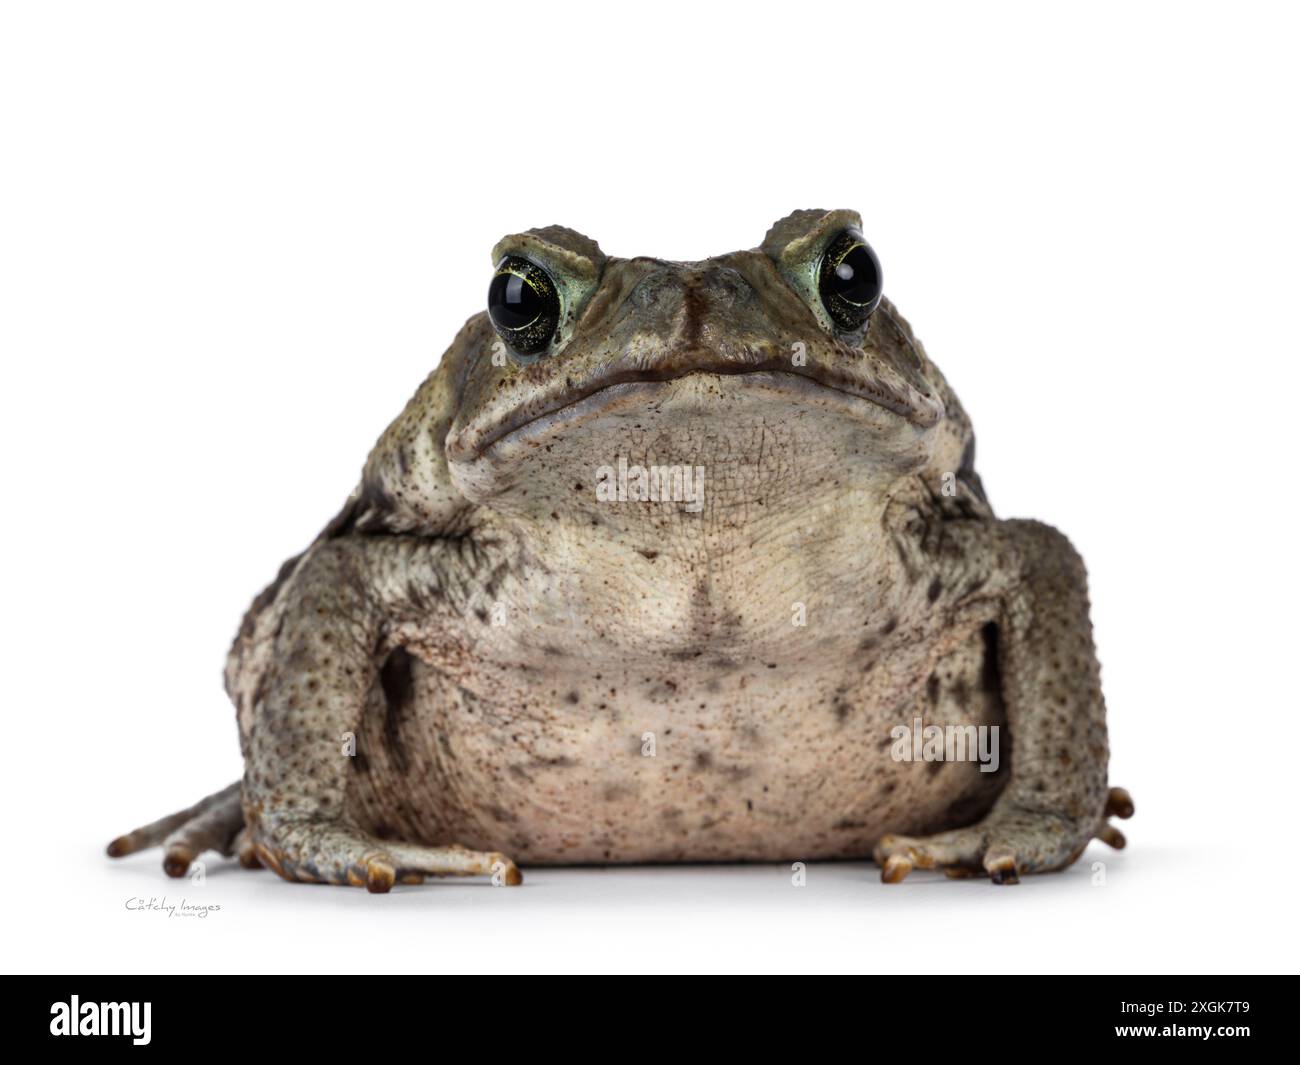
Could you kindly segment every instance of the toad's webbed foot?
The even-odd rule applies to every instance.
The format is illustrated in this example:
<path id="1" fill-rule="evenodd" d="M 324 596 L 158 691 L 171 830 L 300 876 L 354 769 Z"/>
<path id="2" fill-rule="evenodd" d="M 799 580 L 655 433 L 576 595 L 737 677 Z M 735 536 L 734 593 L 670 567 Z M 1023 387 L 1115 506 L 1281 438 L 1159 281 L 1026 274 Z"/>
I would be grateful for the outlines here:
<path id="1" fill-rule="evenodd" d="M 941 870 L 951 878 L 985 874 L 996 884 L 1016 884 L 1021 875 L 1058 870 L 1073 863 L 1093 837 L 1119 849 L 1126 845 L 1123 835 L 1108 822 L 1108 816 L 1131 817 L 1134 811 L 1132 799 L 1123 788 L 1111 788 L 1102 819 L 1089 831 L 1078 827 L 1071 819 L 1044 809 L 1029 809 L 1008 805 L 995 808 L 983 821 L 969 827 L 922 837 L 886 835 L 877 843 L 872 856 L 882 868 L 882 882 L 899 883 L 915 868 Z"/>
<path id="2" fill-rule="evenodd" d="M 287 880 L 362 886 L 375 893 L 388 892 L 395 883 L 419 884 L 428 876 L 491 876 L 494 883 L 510 886 L 522 884 L 522 876 L 514 862 L 501 853 L 474 851 L 455 844 L 438 847 L 398 843 L 380 839 L 344 825 L 308 820 L 281 823 L 275 832 L 246 827 L 241 801 L 241 785 L 237 782 L 191 806 L 112 840 L 106 851 L 112 857 L 122 857 L 157 845 L 163 846 L 163 869 L 171 877 L 184 877 L 200 853 L 213 849 L 227 857 L 237 853 L 245 868 L 268 867 Z"/>
<path id="3" fill-rule="evenodd" d="M 163 868 L 170 877 L 184 877 L 195 857 L 207 850 L 214 850 L 227 856 L 233 853 L 244 826 L 244 818 L 240 797 L 241 787 L 238 781 L 188 807 L 112 840 L 106 849 L 110 857 L 121 857 L 161 844 L 164 850 Z"/>
<path id="4" fill-rule="evenodd" d="M 1117 850 L 1125 848 L 1127 842 L 1122 832 L 1109 823 L 1109 818 L 1113 816 L 1123 819 L 1131 818 L 1135 811 L 1134 803 L 1128 791 L 1123 788 L 1115 787 L 1109 789 L 1106 805 L 1093 836 Z"/>
<path id="5" fill-rule="evenodd" d="M 307 819 L 281 822 L 271 833 L 262 828 L 250 833 L 260 862 L 287 880 L 365 887 L 371 893 L 386 893 L 397 883 L 422 884 L 427 876 L 491 876 L 495 885 L 515 886 L 522 883 L 522 876 L 514 862 L 501 853 L 469 850 L 458 845 L 430 846 L 401 843 L 377 838 L 346 824 Z"/>

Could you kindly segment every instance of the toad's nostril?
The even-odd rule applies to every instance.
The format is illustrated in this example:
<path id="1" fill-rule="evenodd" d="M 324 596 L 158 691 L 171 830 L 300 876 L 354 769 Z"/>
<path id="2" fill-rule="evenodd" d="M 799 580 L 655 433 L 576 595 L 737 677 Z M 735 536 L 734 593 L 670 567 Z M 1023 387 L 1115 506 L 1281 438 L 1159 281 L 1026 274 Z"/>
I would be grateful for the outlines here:
<path id="1" fill-rule="evenodd" d="M 739 271 L 727 266 L 709 266 L 702 268 L 667 268 L 656 270 L 643 278 L 635 287 L 631 296 L 633 303 L 641 309 L 670 308 L 683 301 L 688 291 L 703 305 L 725 307 L 741 305 L 752 299 L 755 294 L 754 289 Z"/>

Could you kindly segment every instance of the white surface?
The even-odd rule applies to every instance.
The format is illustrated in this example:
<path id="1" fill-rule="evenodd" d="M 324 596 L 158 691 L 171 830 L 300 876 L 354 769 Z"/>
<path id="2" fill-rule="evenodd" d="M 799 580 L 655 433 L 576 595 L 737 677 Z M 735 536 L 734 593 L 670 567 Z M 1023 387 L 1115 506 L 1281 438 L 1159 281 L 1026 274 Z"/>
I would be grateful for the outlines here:
<path id="1" fill-rule="evenodd" d="M 8 4 L 0 12 L 0 441 L 5 473 L 4 653 L 5 969 L 392 971 L 408 969 L 1145 970 L 1295 970 L 1296 331 L 1295 16 L 1280 5 L 754 5 L 579 6 L 546 5 Z M 1068 532 L 1088 561 L 1111 725 L 1113 778 L 1137 797 L 1129 850 L 1108 860 L 1108 886 L 1094 889 L 1086 865 L 1012 889 L 918 878 L 887 890 L 868 865 L 813 866 L 800 890 L 784 868 L 531 871 L 519 892 L 446 882 L 377 899 L 213 865 L 205 885 L 182 892 L 223 907 L 203 922 L 127 912 L 128 897 L 181 894 L 148 854 L 116 865 L 101 856 L 108 838 L 231 781 L 240 771 L 233 716 L 219 685 L 222 656 L 248 600 L 341 504 L 369 447 L 485 295 L 491 246 L 505 232 L 560 221 L 596 237 L 609 253 L 691 258 L 756 244 L 772 220 L 803 206 L 856 207 L 885 268 L 886 285 L 976 419 L 980 469 L 999 513 L 1048 519 Z"/>
<path id="2" fill-rule="evenodd" d="M 202 887 L 163 880 L 154 860 L 131 858 L 96 876 L 97 890 L 77 893 L 80 908 L 59 913 L 95 937 L 93 959 L 81 937 L 57 937 L 32 964 L 43 970 L 168 971 L 381 972 L 776 972 L 969 973 L 1163 971 L 1254 971 L 1284 966 L 1276 943 L 1252 956 L 1247 945 L 1277 939 L 1279 915 L 1243 903 L 1250 888 L 1231 875 L 1209 875 L 1203 851 L 1144 839 L 1119 857 L 1099 844 L 1063 874 L 1028 879 L 1015 889 L 998 889 L 985 880 L 950 881 L 937 874 L 913 874 L 903 886 L 883 885 L 871 863 L 813 863 L 798 889 L 787 865 L 529 869 L 522 888 L 493 888 L 488 882 L 444 880 L 374 898 L 362 891 L 287 884 L 266 871 L 247 873 L 235 865 L 212 868 Z M 220 905 L 205 918 L 125 911 L 126 901 L 152 898 L 163 904 Z M 1093 886 L 1092 860 L 1106 862 L 1105 887 Z"/>

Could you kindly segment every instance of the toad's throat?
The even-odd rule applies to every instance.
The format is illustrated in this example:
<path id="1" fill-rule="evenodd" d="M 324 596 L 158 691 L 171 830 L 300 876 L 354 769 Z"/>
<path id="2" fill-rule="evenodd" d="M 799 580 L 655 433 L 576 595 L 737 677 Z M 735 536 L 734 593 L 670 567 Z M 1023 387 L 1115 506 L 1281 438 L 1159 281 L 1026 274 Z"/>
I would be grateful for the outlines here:
<path id="1" fill-rule="evenodd" d="M 920 393 L 910 386 L 830 374 L 820 367 L 792 368 L 786 358 L 750 363 L 721 363 L 678 367 L 640 368 L 615 371 L 597 378 L 586 387 L 568 388 L 538 405 L 526 404 L 499 420 L 480 427 L 472 424 L 447 439 L 448 456 L 458 460 L 475 459 L 506 439 L 567 420 L 571 416 L 594 413 L 632 386 L 654 386 L 695 376 L 752 377 L 777 390 L 800 394 L 831 393 L 852 403 L 863 403 L 888 412 L 924 430 L 940 422 L 944 412 L 942 404 L 932 393 Z"/>

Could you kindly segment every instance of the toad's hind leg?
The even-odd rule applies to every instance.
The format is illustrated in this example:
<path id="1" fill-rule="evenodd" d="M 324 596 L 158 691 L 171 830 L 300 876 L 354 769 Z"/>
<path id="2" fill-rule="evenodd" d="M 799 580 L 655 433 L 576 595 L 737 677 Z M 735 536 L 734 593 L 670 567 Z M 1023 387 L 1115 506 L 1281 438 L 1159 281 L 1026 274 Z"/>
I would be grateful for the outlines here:
<path id="1" fill-rule="evenodd" d="M 1108 824 L 1107 817 L 1132 815 L 1132 799 L 1121 789 L 1107 790 L 1108 747 L 1099 670 L 1091 635 L 1085 571 L 1081 559 L 1060 532 L 1036 522 L 1011 521 L 953 527 L 948 534 L 951 553 L 959 569 L 963 559 L 992 557 L 1013 578 L 998 592 L 998 672 L 1011 740 L 1009 781 L 988 813 L 978 823 L 925 837 L 883 835 L 873 851 L 886 883 L 900 882 L 913 867 L 942 868 L 953 873 L 982 872 L 997 884 L 1015 884 L 1023 874 L 1059 870 L 1074 862 L 1094 836 L 1115 847 L 1124 846 L 1123 836 Z M 950 585 L 956 574 L 948 574 L 943 584 Z"/>
<path id="2" fill-rule="evenodd" d="M 291 600 L 276 634 L 270 664 L 256 701 L 246 757 L 245 800 L 251 838 L 263 863 L 286 879 L 367 887 L 372 892 L 387 892 L 396 882 L 417 883 L 427 876 L 489 875 L 496 884 L 517 885 L 523 880 L 514 863 L 497 851 L 471 851 L 455 846 L 428 846 L 414 839 L 390 840 L 368 830 L 348 807 L 347 794 L 355 763 L 346 738 L 356 738 L 376 685 L 405 688 L 401 669 L 386 678 L 377 654 L 393 612 L 404 607 L 388 597 L 405 594 L 412 580 L 411 546 L 400 540 L 339 540 L 319 547 L 299 568 L 287 589 Z M 375 582 L 374 575 L 397 572 L 401 580 Z M 403 660 L 406 651 L 394 648 L 383 658 Z M 427 579 L 438 579 L 436 569 L 421 571 Z M 418 549 L 444 551 L 442 544 Z"/>
<path id="3" fill-rule="evenodd" d="M 174 877 L 184 877 L 195 858 L 204 851 L 213 850 L 227 856 L 231 854 L 244 826 L 244 818 L 240 800 L 241 786 L 237 781 L 188 808 L 162 818 L 115 839 L 107 846 L 109 857 L 120 857 L 161 844 L 164 848 L 163 867 L 167 874 Z"/>

